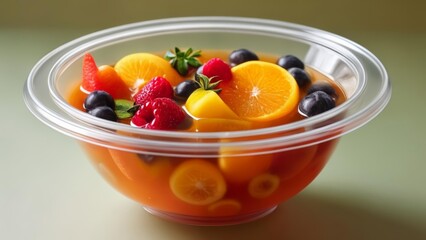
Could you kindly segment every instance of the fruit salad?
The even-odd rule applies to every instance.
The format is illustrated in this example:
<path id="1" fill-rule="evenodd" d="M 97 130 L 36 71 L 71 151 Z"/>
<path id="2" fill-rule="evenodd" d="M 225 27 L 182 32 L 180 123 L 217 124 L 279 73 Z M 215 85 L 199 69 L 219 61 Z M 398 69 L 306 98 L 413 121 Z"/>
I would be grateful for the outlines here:
<path id="1" fill-rule="evenodd" d="M 322 113 L 333 108 L 345 99 L 343 92 L 329 79 L 312 69 L 307 68 L 299 58 L 290 54 L 279 57 L 263 56 L 259 58 L 257 54 L 247 49 L 239 49 L 232 51 L 227 55 L 223 51 L 201 50 L 195 51 L 190 48 L 184 51 L 176 47 L 162 56 L 149 53 L 137 53 L 124 56 L 114 66 L 108 65 L 98 66 L 91 54 L 87 53 L 84 57 L 82 71 L 82 81 L 78 89 L 85 94 L 72 93 L 70 102 L 76 107 L 94 116 L 108 120 L 130 124 L 135 127 L 160 130 L 194 131 L 198 132 L 244 130 L 280 125 Z M 85 98 L 79 100 L 77 96 Z"/>
<path id="2" fill-rule="evenodd" d="M 99 65 L 90 52 L 84 55 L 81 81 L 71 91 L 68 100 L 71 105 L 103 121 L 112 121 L 154 131 L 224 132 L 256 129 L 281 125 L 322 114 L 345 101 L 345 94 L 331 79 L 306 65 L 296 56 L 290 54 L 276 55 L 256 53 L 247 49 L 225 50 L 205 50 L 181 49 L 177 47 L 164 53 L 136 53 L 124 56 L 113 65 Z M 169 213 L 205 217 L 228 217 L 254 214 L 279 203 L 295 194 L 309 184 L 321 170 L 333 150 L 337 140 L 332 140 L 297 149 L 245 156 L 240 154 L 244 149 L 225 147 L 218 148 L 218 157 L 200 158 L 189 158 L 140 154 L 83 143 L 96 166 L 102 166 L 101 172 L 116 188 L 137 201 L 152 208 Z"/>

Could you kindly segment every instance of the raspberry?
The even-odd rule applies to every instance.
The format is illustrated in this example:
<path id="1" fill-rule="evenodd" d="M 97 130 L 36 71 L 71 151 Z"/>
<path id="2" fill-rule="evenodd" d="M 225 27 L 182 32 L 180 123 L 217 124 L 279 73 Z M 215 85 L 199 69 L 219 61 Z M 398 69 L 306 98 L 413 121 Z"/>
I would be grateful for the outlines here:
<path id="1" fill-rule="evenodd" d="M 232 78 L 232 74 L 230 66 L 225 62 L 219 58 L 212 58 L 203 65 L 202 74 L 210 78 L 214 77 L 211 82 L 215 82 L 220 80 L 224 81 L 228 81 Z"/>
<path id="2" fill-rule="evenodd" d="M 169 82 L 165 79 L 165 78 L 157 76 L 159 77 L 155 77 L 149 81 L 146 85 L 144 85 L 140 91 L 134 95 L 133 99 L 136 103 L 134 104 L 143 105 L 147 102 L 152 100 L 156 98 L 161 98 L 163 97 L 168 98 L 172 98 L 174 93 L 173 88 Z"/>
<path id="3" fill-rule="evenodd" d="M 156 98 L 150 101 L 149 101 L 142 105 L 133 117 L 131 121 L 132 125 L 143 128 L 161 130 L 166 130 L 175 129 L 179 124 L 183 122 L 186 116 L 182 108 L 178 105 L 170 98 Z"/>

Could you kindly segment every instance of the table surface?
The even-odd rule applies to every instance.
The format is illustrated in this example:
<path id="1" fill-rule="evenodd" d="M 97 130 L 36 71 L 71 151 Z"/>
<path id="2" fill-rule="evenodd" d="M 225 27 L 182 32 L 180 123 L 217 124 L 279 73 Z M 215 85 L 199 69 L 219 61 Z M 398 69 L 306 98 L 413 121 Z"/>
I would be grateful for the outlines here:
<path id="1" fill-rule="evenodd" d="M 375 119 L 363 127 L 343 137 L 335 153 L 324 170 L 312 184 L 294 198 L 280 205 L 274 213 L 260 220 L 242 225 L 222 227 L 199 227 L 182 225 L 161 220 L 146 213 L 142 207 L 116 192 L 96 173 L 74 140 L 55 131 L 44 125 L 31 115 L 23 103 L 22 94 L 23 85 L 32 66 L 46 53 L 64 43 L 87 32 L 81 31 L 46 29 L 12 29 L 1 28 L 0 33 L 0 107 L 2 111 L 0 121 L 0 147 L 2 154 L 0 161 L 0 239 L 157 239 L 223 239 L 361 239 L 426 239 L 426 173 L 426 146 L 425 142 L 426 128 L 425 98 L 426 84 L 424 71 L 426 60 L 426 33 L 414 33 L 410 34 L 354 32 L 345 35 L 368 48 L 379 57 L 387 68 L 393 84 L 393 96 L 387 108 Z"/>

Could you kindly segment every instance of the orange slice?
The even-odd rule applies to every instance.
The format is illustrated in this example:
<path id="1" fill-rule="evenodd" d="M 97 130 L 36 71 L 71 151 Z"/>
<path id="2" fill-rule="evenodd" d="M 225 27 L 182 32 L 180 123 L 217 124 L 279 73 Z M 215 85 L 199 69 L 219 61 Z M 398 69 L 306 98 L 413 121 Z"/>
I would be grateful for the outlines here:
<path id="1" fill-rule="evenodd" d="M 208 210 L 212 215 L 217 216 L 229 216 L 234 215 L 240 212 L 241 208 L 242 208 L 241 203 L 236 200 L 232 199 L 226 199 L 218 201 L 212 204 L 208 207 Z"/>
<path id="2" fill-rule="evenodd" d="M 197 159 L 193 159 L 184 162 L 177 167 L 170 178 L 170 187 L 175 196 L 184 202 L 195 205 L 207 205 L 220 200 L 225 195 L 227 187 L 224 179 L 220 172 L 215 165 L 205 160 Z"/>
<path id="3" fill-rule="evenodd" d="M 255 198 L 265 198 L 271 195 L 278 187 L 280 183 L 280 178 L 277 176 L 272 174 L 266 173 L 267 174 L 262 174 L 256 177 L 251 180 L 248 186 L 248 191 L 251 196 Z"/>
<path id="4" fill-rule="evenodd" d="M 128 87 L 137 89 L 141 87 L 154 77 L 159 76 L 166 78 L 172 86 L 175 86 L 183 80 L 183 77 L 180 76 L 176 70 L 172 67 L 168 61 L 158 56 L 148 53 L 134 53 L 126 56 L 119 60 L 114 67 L 118 74 Z"/>
<path id="5" fill-rule="evenodd" d="M 253 121 L 269 121 L 283 117 L 287 114 L 291 113 L 294 108 L 298 105 L 299 97 L 299 89 L 296 81 L 285 69 L 273 63 L 258 61 L 249 61 L 232 68 L 233 77 L 230 81 L 222 82 L 220 86 L 222 89 L 220 96 L 224 101 L 239 117 Z"/>

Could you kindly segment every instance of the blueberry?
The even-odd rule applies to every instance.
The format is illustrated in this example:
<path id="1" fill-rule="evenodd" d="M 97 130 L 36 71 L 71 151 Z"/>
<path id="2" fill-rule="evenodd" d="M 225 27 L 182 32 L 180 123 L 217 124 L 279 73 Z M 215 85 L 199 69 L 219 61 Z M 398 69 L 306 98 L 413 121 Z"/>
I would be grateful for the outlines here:
<path id="1" fill-rule="evenodd" d="M 115 109 L 115 103 L 113 97 L 108 93 L 104 91 L 98 90 L 91 92 L 86 98 L 83 105 L 87 112 L 92 110 L 100 106 L 106 106 L 112 109 Z"/>
<path id="2" fill-rule="evenodd" d="M 229 63 L 231 67 L 233 67 L 245 62 L 253 60 L 259 60 L 258 56 L 254 53 L 246 49 L 237 49 L 239 50 L 235 50 L 229 54 Z"/>
<path id="3" fill-rule="evenodd" d="M 286 55 L 279 58 L 276 63 L 280 66 L 288 70 L 288 69 L 296 67 L 297 68 L 304 69 L 304 64 L 300 59 L 293 55 Z"/>
<path id="4" fill-rule="evenodd" d="M 335 90 L 331 85 L 332 84 L 324 83 L 316 83 L 312 85 L 308 88 L 307 93 L 308 94 L 310 94 L 317 91 L 322 91 L 326 93 L 332 97 L 336 99 L 337 98 L 337 94 Z"/>
<path id="5" fill-rule="evenodd" d="M 107 106 L 99 106 L 87 112 L 93 116 L 107 120 L 113 121 L 115 122 L 119 119 L 114 111 L 114 110 Z"/>
<path id="6" fill-rule="evenodd" d="M 292 67 L 294 68 L 290 68 L 288 71 L 295 79 L 299 87 L 303 88 L 304 87 L 311 83 L 311 79 L 309 74 L 304 70 L 300 68 Z"/>
<path id="7" fill-rule="evenodd" d="M 179 97 L 180 98 L 185 99 L 189 97 L 193 91 L 194 91 L 198 88 L 200 88 L 199 84 L 193 80 L 184 80 L 175 87 L 175 96 Z"/>
<path id="8" fill-rule="evenodd" d="M 307 95 L 303 98 L 299 104 L 298 109 L 300 114 L 306 117 L 310 117 L 324 112 L 329 110 L 335 107 L 335 102 L 333 98 L 329 95 L 326 93 L 322 91 L 316 91 L 312 93 Z"/>

